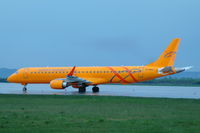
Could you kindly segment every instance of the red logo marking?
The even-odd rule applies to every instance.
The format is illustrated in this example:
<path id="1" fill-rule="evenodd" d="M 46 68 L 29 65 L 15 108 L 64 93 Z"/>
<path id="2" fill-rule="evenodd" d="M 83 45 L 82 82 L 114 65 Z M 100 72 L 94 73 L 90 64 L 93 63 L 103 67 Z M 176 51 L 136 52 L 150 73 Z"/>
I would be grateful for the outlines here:
<path id="1" fill-rule="evenodd" d="M 129 74 L 135 82 L 138 82 L 134 76 L 133 76 L 131 72 L 127 67 L 122 67 L 127 70 Z"/>
<path id="2" fill-rule="evenodd" d="M 166 58 L 170 57 L 176 54 L 177 53 L 172 51 L 167 53 L 163 56 Z"/>
<path id="3" fill-rule="evenodd" d="M 119 79 L 125 83 L 131 83 L 127 81 L 118 74 L 112 67 L 108 67 Z"/>

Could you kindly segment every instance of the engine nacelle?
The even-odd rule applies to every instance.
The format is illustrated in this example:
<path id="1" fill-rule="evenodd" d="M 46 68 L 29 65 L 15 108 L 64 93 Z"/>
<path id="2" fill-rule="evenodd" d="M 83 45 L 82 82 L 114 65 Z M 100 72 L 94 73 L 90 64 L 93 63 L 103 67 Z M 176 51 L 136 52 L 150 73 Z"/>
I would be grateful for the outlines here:
<path id="1" fill-rule="evenodd" d="M 67 83 L 65 81 L 61 80 L 52 80 L 50 83 L 50 87 L 54 89 L 65 89 L 67 87 Z"/>

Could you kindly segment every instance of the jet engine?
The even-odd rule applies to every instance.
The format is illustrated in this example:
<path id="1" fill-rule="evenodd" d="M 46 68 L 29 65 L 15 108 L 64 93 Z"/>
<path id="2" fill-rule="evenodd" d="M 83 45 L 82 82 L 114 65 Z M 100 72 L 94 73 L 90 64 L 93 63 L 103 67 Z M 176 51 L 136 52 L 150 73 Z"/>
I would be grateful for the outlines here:
<path id="1" fill-rule="evenodd" d="M 66 82 L 63 80 L 52 80 L 50 83 L 50 87 L 54 89 L 65 89 L 67 86 L 67 82 Z"/>

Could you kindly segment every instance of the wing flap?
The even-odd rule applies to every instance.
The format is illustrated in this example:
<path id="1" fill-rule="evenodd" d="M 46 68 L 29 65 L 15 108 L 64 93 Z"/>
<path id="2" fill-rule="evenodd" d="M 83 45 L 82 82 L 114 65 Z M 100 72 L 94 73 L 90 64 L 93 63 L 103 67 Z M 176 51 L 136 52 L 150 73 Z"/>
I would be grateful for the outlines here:
<path id="1" fill-rule="evenodd" d="M 66 78 L 66 82 L 71 83 L 91 83 L 91 81 L 85 79 L 75 76 L 67 76 Z"/>

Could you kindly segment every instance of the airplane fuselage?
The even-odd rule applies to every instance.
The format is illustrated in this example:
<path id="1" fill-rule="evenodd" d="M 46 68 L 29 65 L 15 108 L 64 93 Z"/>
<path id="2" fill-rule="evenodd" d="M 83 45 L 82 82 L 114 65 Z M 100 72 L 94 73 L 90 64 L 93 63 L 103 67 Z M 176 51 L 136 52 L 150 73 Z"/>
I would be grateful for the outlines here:
<path id="1" fill-rule="evenodd" d="M 74 72 L 74 76 L 80 77 L 81 78 L 90 80 L 98 84 L 110 84 L 114 83 L 127 84 L 139 82 L 147 80 L 150 80 L 159 77 L 160 77 L 164 76 L 158 73 L 158 68 L 154 67 L 140 66 L 120 66 L 118 67 L 76 67 L 76 69 Z M 20 69 L 15 73 L 8 78 L 9 83 L 10 82 L 26 84 L 46 83 L 50 83 L 52 80 L 66 78 L 72 68 L 73 67 L 38 67 L 34 68 L 24 68 Z"/>

